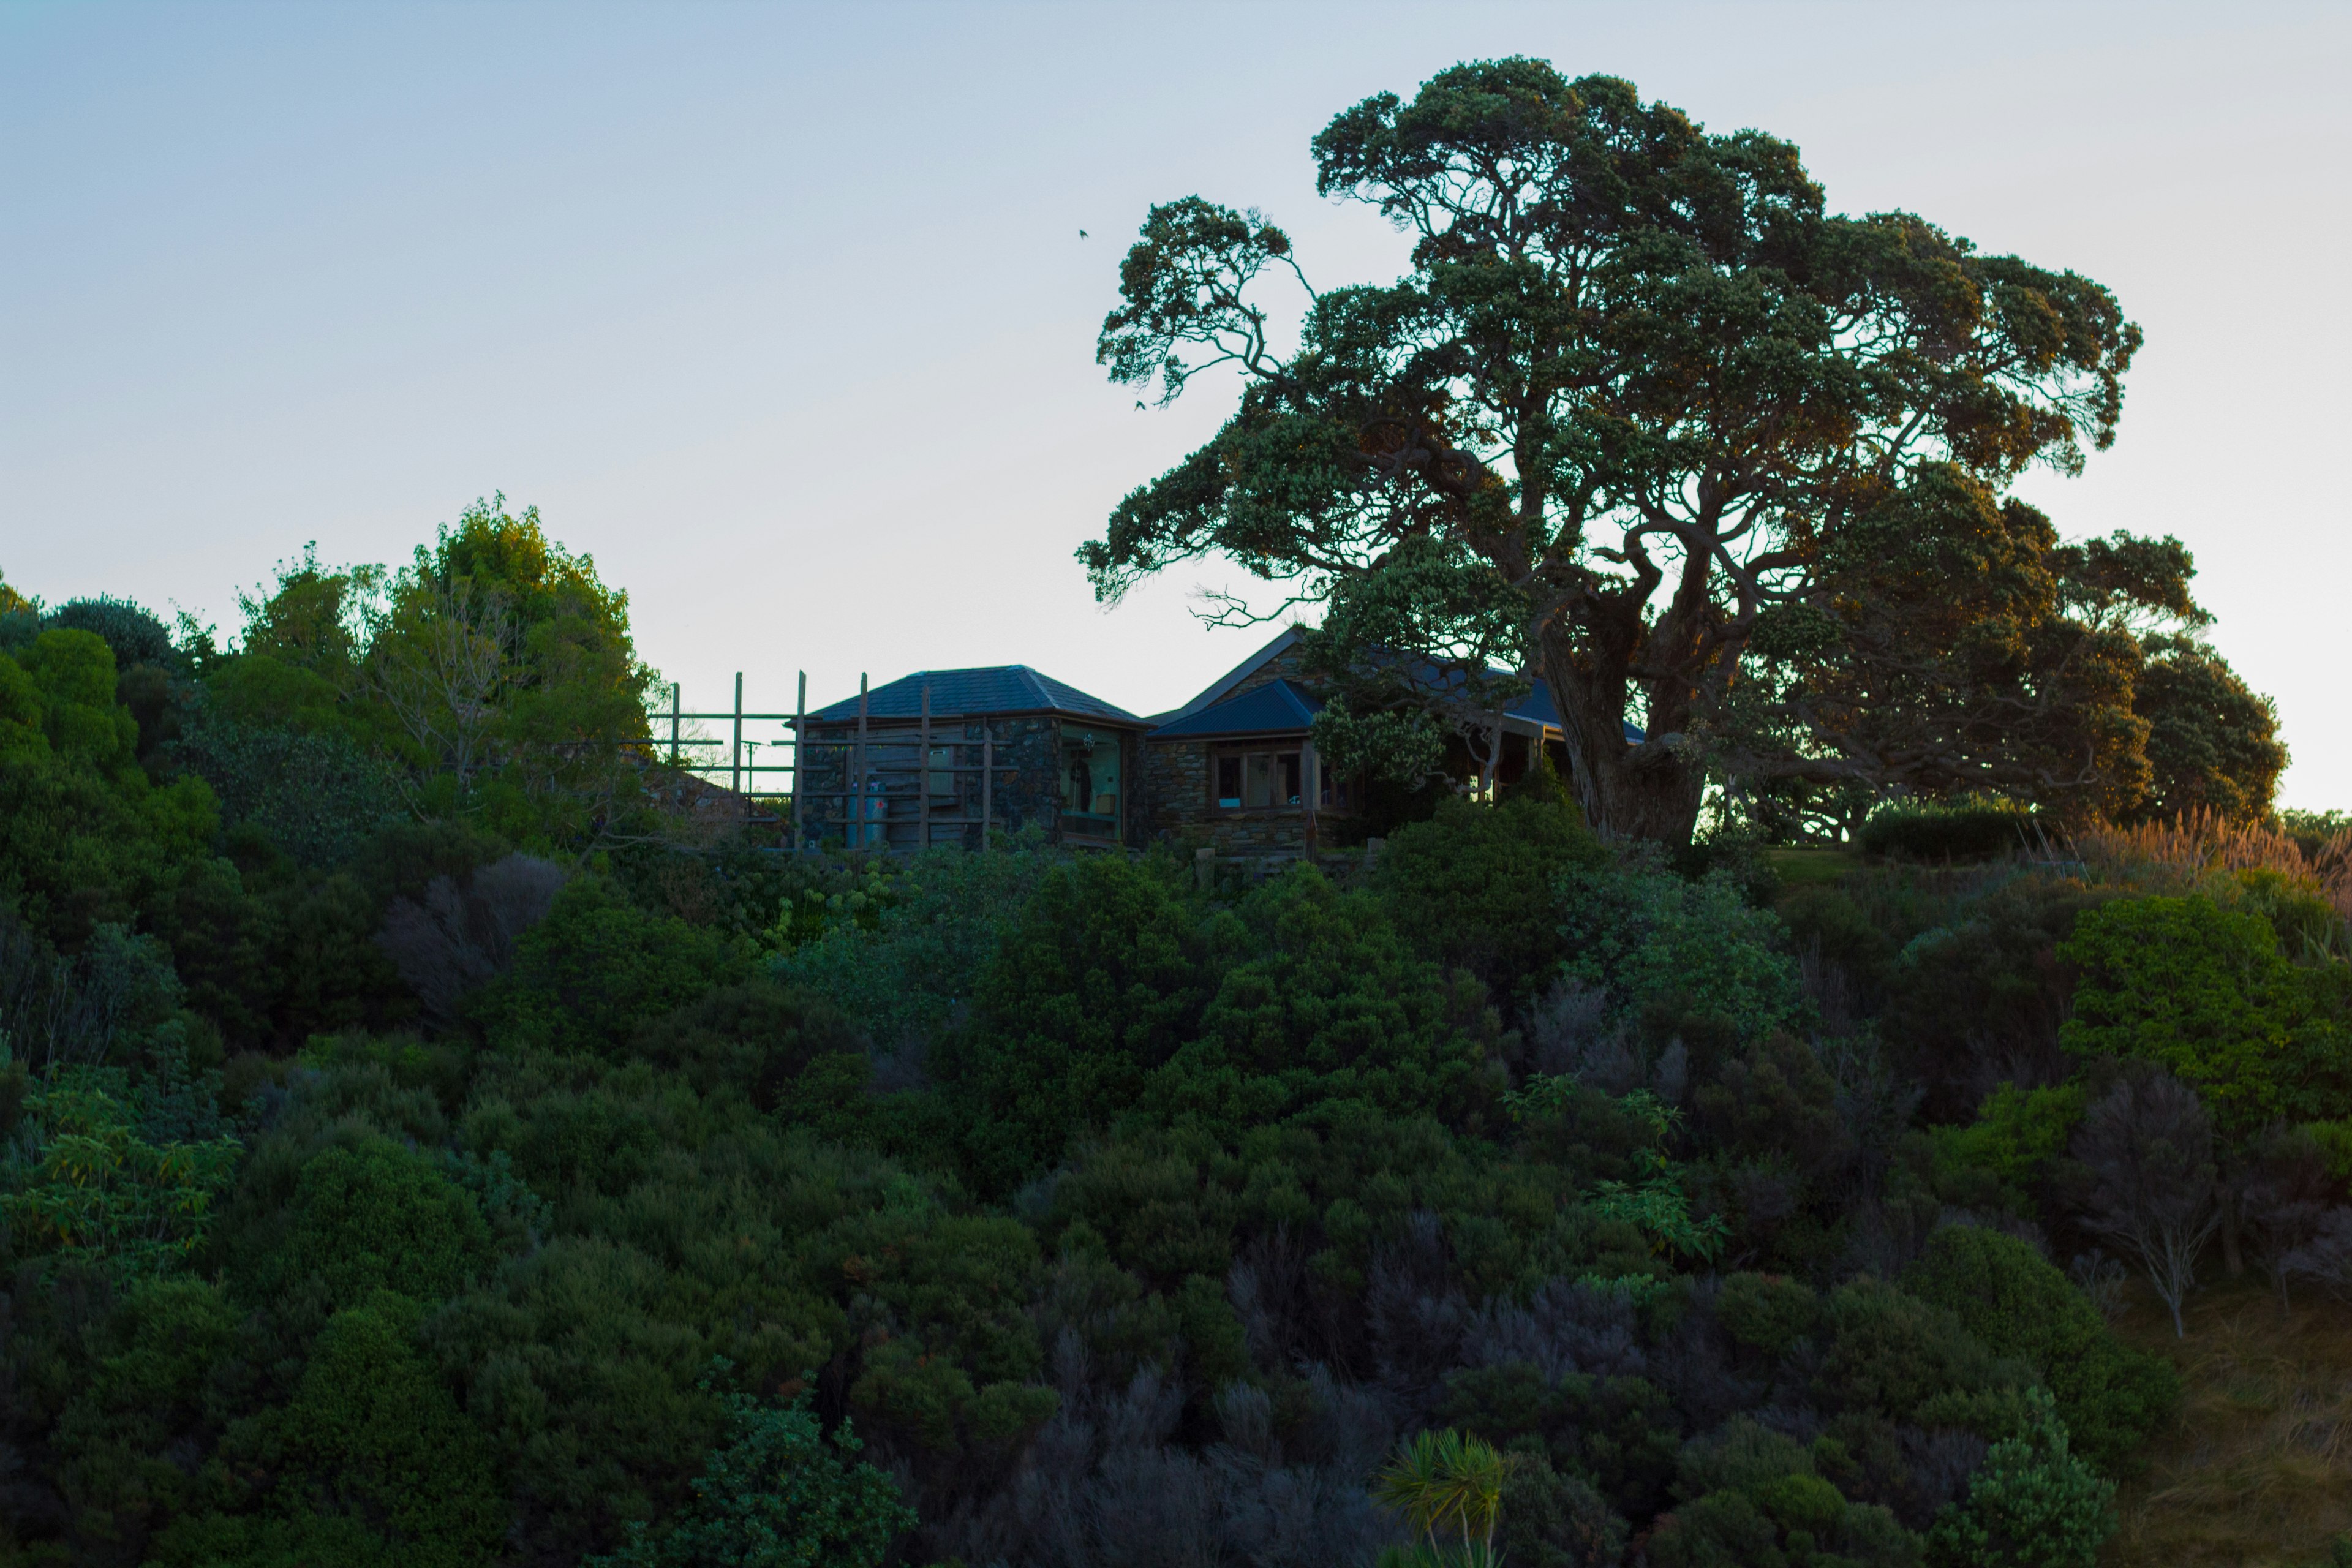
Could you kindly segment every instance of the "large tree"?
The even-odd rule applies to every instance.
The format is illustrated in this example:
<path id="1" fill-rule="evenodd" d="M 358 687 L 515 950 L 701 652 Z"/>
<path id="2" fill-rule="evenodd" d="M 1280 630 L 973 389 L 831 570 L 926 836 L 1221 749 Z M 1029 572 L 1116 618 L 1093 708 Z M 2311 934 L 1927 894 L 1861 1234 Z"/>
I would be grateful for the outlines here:
<path id="1" fill-rule="evenodd" d="M 1582 807 L 1605 834 L 1677 840 L 1690 834 L 1709 774 L 1888 792 L 1987 789 L 2103 808 L 2137 795 L 2145 726 L 2131 714 L 2132 632 L 2194 616 L 2179 547 L 2125 539 L 2074 552 L 2005 492 L 2035 462 L 2071 473 L 2113 439 L 2137 331 L 2096 282 L 1978 250 L 1913 215 L 1832 216 L 1792 145 L 1752 130 L 1715 135 L 1612 77 L 1567 80 L 1544 62 L 1517 58 L 1449 68 L 1407 103 L 1383 93 L 1342 112 L 1312 142 L 1321 193 L 1367 202 L 1415 238 L 1410 272 L 1393 283 L 1307 293 L 1295 348 L 1285 351 L 1263 289 L 1284 274 L 1307 284 L 1286 234 L 1265 218 L 1190 197 L 1153 208 L 1129 256 L 1098 350 L 1114 380 L 1174 397 L 1204 368 L 1231 365 L 1243 381 L 1238 409 L 1209 444 L 1124 500 L 1080 555 L 1105 599 L 1176 561 L 1220 552 L 1300 602 L 1382 598 L 1366 584 L 1394 569 L 1464 575 L 1446 602 L 1508 606 L 1522 667 L 1543 675 L 1560 711 Z"/>

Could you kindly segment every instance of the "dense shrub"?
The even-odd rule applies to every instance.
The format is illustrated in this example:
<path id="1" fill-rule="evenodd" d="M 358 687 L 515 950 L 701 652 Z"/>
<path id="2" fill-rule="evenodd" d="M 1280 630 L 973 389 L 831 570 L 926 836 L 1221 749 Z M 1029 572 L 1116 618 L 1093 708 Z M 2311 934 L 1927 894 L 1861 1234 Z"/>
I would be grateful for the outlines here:
<path id="1" fill-rule="evenodd" d="M 2319 1120 L 2352 1107 L 2352 1034 L 2321 1008 L 2313 979 L 2281 954 L 2276 929 L 2258 912 L 2221 908 L 2205 897 L 2120 899 L 2084 914 L 2059 954 L 2083 971 L 2061 1042 L 2076 1054 L 2127 1057 L 2158 1062 L 2199 1090 L 2226 1131 L 2242 1134 L 2281 1114 Z"/>
<path id="2" fill-rule="evenodd" d="M 1733 877 L 1718 871 L 1695 882 L 1639 862 L 1570 870 L 1558 878 L 1558 931 L 1569 952 L 1564 971 L 1588 986 L 1604 991 L 1632 1017 L 1720 1021 L 1736 1037 L 1751 1037 L 1791 1018 L 1800 1002 L 1797 968 L 1782 948 L 1784 931 L 1771 912 L 1748 906 Z"/>
<path id="3" fill-rule="evenodd" d="M 2168 1363 L 2123 1345 L 2090 1302 L 2024 1241 L 1985 1229 L 1953 1226 L 1937 1233 L 1926 1256 L 1904 1273 L 1904 1289 L 1949 1311 L 1996 1352 L 2023 1359 L 2055 1397 L 2057 1413 L 2082 1458 L 2110 1476 L 2126 1470 L 2147 1436 L 2180 1402 L 2179 1380 Z"/>
<path id="4" fill-rule="evenodd" d="M 1554 882 L 1562 872 L 1598 866 L 1601 851 L 1571 804 L 1525 795 L 1490 806 L 1448 796 L 1429 820 L 1397 829 L 1381 852 L 1374 884 L 1400 931 L 1418 950 L 1447 967 L 1466 967 L 1499 998 L 1522 1000 L 1542 987 L 1569 950 L 1554 912 Z"/>
<path id="5" fill-rule="evenodd" d="M 2014 853 L 2036 845 L 2032 812 L 2011 802 L 1974 800 L 1945 805 L 1905 805 L 1882 807 L 1866 820 L 1856 838 L 1865 853 L 1928 861 L 1964 861 L 1988 858 Z"/>
<path id="6" fill-rule="evenodd" d="M 625 900 L 608 881 L 584 877 L 567 885 L 541 921 L 516 942 L 513 966 L 482 998 L 480 1015 L 493 1040 L 508 1047 L 568 1053 L 616 1054 L 625 1047 L 634 1026 L 690 1002 L 709 988 L 739 979 L 750 969 L 749 954 L 725 938 L 672 917 L 651 913 Z"/>

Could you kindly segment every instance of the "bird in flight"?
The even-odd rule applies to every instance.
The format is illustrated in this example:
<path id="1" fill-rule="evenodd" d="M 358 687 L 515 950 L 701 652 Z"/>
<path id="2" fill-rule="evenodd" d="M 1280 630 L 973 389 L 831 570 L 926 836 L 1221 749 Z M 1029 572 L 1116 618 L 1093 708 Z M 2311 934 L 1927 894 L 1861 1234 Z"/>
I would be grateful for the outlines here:
<path id="1" fill-rule="evenodd" d="M 1087 232 L 1082 228 L 1079 232 L 1079 237 L 1084 238 L 1088 237 Z"/>

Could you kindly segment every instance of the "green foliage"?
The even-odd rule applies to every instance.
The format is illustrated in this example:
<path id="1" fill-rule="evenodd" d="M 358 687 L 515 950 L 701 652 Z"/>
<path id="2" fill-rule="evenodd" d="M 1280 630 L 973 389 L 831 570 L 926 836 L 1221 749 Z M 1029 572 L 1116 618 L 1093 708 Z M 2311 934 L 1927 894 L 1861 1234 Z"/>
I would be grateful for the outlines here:
<path id="1" fill-rule="evenodd" d="M 1185 461 L 1127 496 L 1079 556 L 1106 598 L 1180 561 L 1220 550 L 1271 583 L 1303 584 L 1371 636 L 1430 658 L 1482 653 L 1540 670 L 1564 719 L 1584 808 L 1605 836 L 1686 840 L 1712 761 L 1767 778 L 1816 771 L 1825 754 L 1871 784 L 1937 790 L 1988 777 L 2024 788 L 2079 762 L 2084 743 L 2128 786 L 2142 770 L 2129 689 L 2141 655 L 2127 617 L 2196 624 L 2178 542 L 2119 538 L 2069 551 L 2042 516 L 2003 492 L 2037 455 L 2071 468 L 2112 437 L 2138 333 L 2106 291 L 2078 275 L 1983 255 L 1913 216 L 1833 216 L 1793 146 L 1751 130 L 1721 136 L 1613 77 L 1565 78 L 1539 59 L 1469 61 L 1437 73 L 1409 100 L 1383 92 L 1340 112 L 1314 142 L 1319 191 L 1370 205 L 1419 237 L 1408 272 L 1389 283 L 1309 295 L 1292 353 L 1268 341 L 1266 287 L 1300 274 L 1289 235 L 1264 218 L 1191 196 L 1152 207 L 1126 258 L 1097 353 L 1115 381 L 1175 398 L 1202 368 L 1233 365 L 1242 388 L 1230 419 Z M 1646 536 L 1663 526 L 1717 571 L 1669 605 Z M 1735 609 L 1754 601 L 1768 560 L 1778 612 L 1756 625 Z M 1624 745 L 1625 720 L 1706 746 Z M 2030 367 L 1995 390 L 1967 367 L 1993 361 Z M 1522 589 L 1534 581 L 1578 584 L 1566 599 Z"/>
<path id="2" fill-rule="evenodd" d="M 1908 804 L 1884 807 L 1873 814 L 1856 837 L 1866 853 L 1931 862 L 1961 862 L 2002 857 L 2030 848 L 2037 843 L 2032 813 L 2020 803 L 1981 797 L 1944 804 Z"/>
<path id="3" fill-rule="evenodd" d="M 999 944 L 1059 858 L 1041 844 L 1022 844 L 982 856 L 940 847 L 909 858 L 885 883 L 878 868 L 866 886 L 828 895 L 813 887 L 782 911 L 777 932 L 786 949 L 774 963 L 779 978 L 829 998 L 860 1022 L 884 1047 L 921 1047 L 940 1038 L 971 998 Z M 800 935 L 802 922 L 818 925 L 821 934 Z"/>
<path id="4" fill-rule="evenodd" d="M 1194 1121 L 1231 1137 L 1248 1126 L 1273 1121 L 1328 1100 L 1361 1100 L 1395 1114 L 1426 1110 L 1450 1120 L 1468 1115 L 1480 1098 L 1478 1078 L 1495 1026 L 1475 982 L 1448 977 L 1408 951 L 1377 901 L 1364 894 L 1340 891 L 1311 869 L 1300 869 L 1255 891 L 1208 927 L 1208 970 L 1215 988 L 1199 1015 L 1198 1037 L 1178 1047 L 1147 1081 L 1138 1100 L 1144 1113 L 1169 1121 Z"/>
<path id="5" fill-rule="evenodd" d="M 1073 1130 L 1108 1121 L 1134 1104 L 1150 1072 L 1166 1061 L 1194 1029 L 1207 996 L 1200 926 L 1165 874 L 1154 866 L 1101 856 L 1056 868 L 1045 878 L 979 982 L 977 1021 L 970 1041 L 954 1043 L 940 1058 L 940 1073 L 952 1096 L 968 1104 L 968 1155 L 981 1182 L 993 1190 L 1007 1190 L 1059 1157 Z"/>
<path id="6" fill-rule="evenodd" d="M 381 1289 L 430 1304 L 453 1294 L 490 1260 L 488 1228 L 469 1194 L 450 1182 L 434 1158 L 376 1135 L 352 1144 L 326 1147 L 302 1163 L 290 1193 L 261 1234 L 241 1237 L 236 1283 L 243 1300 L 284 1313 L 297 1301 L 323 1314 L 358 1304 Z"/>
<path id="7" fill-rule="evenodd" d="M 740 979 L 749 967 L 748 956 L 727 938 L 632 903 L 604 879 L 583 877 L 567 885 L 546 917 L 520 940 L 512 969 L 481 999 L 480 1015 L 495 1040 L 509 1046 L 564 1053 L 618 1054 L 635 1025 L 688 1003 L 711 987 Z"/>
<path id="8" fill-rule="evenodd" d="M 1685 1501 L 1662 1520 L 1649 1544 L 1650 1560 L 1664 1568 L 1774 1568 L 1815 1563 L 1868 1564 L 1874 1568 L 1916 1568 L 1920 1543 L 1881 1506 L 1851 1503 L 1830 1480 L 1817 1473 L 1813 1455 L 1804 1446 L 1743 1415 L 1685 1447 L 1675 1489 Z"/>
<path id="9" fill-rule="evenodd" d="M 2274 928 L 2258 913 L 2222 908 L 2202 896 L 2119 899 L 2084 914 L 2059 954 L 2083 970 L 2061 1039 L 2070 1052 L 2155 1059 L 2198 1089 L 2225 1130 L 2242 1134 L 2281 1114 L 2326 1117 L 2347 1104 L 2344 1028 L 2317 1011 L 2314 979 L 2282 955 Z"/>
<path id="10" fill-rule="evenodd" d="M 2289 752 L 2279 736 L 2274 702 L 2252 691 L 2213 647 L 2193 636 L 2152 636 L 2144 641 L 2146 662 L 2135 685 L 2134 710 L 2148 727 L 2146 749 L 2151 775 L 2148 789 L 2131 814 L 2135 819 L 2161 821 L 2200 811 L 2234 822 L 2258 822 L 2267 816 Z"/>
<path id="11" fill-rule="evenodd" d="M 1727 1331 L 1739 1343 L 1775 1357 L 1785 1354 L 1800 1340 L 1812 1333 L 1819 1318 L 1820 1305 L 1816 1292 L 1800 1281 L 1755 1272 L 1736 1272 L 1724 1279 L 1715 1309 Z"/>
<path id="12" fill-rule="evenodd" d="M 248 826 L 301 865 L 324 868 L 350 860 L 401 813 L 401 802 L 394 776 L 384 765 L 341 733 L 283 727 L 261 727 L 215 718 L 196 725 L 175 744 L 174 757 L 210 786 L 220 805 L 223 823 L 229 826 Z"/>
<path id="13" fill-rule="evenodd" d="M 2085 1462 L 2109 1476 L 2125 1473 L 2147 1436 L 2179 1406 L 2180 1381 L 2169 1364 L 2123 1344 L 2090 1302 L 2024 1241 L 1977 1227 L 1949 1226 L 1936 1233 L 1926 1254 L 1903 1275 L 1903 1289 L 1953 1314 L 1998 1354 L 2021 1358 L 2054 1395 L 2056 1412 Z"/>
<path id="14" fill-rule="evenodd" d="M 1740 1038 L 1761 1034 L 1793 1016 L 1800 1001 L 1796 967 L 1778 948 L 1781 929 L 1772 913 L 1748 906 L 1731 875 L 1718 871 L 1695 882 L 1638 863 L 1617 868 L 1570 870 L 1558 879 L 1559 932 L 1569 952 L 1564 970 L 1589 986 L 1605 989 L 1623 1011 L 1636 1017 L 1662 1009 L 1724 1021 Z"/>
<path id="15" fill-rule="evenodd" d="M 156 1557 L 164 1564 L 237 1564 L 261 1568 L 308 1562 L 467 1568 L 496 1552 L 506 1533 L 508 1510 L 496 1480 L 488 1445 L 421 1356 L 412 1340 L 420 1312 L 415 1302 L 390 1291 L 377 1291 L 329 1320 L 288 1403 L 233 1423 L 201 1479 L 215 1501 L 212 1510 L 185 1518 L 161 1532 Z"/>
<path id="16" fill-rule="evenodd" d="M 1375 1479 L 1374 1496 L 1403 1515 L 1409 1527 L 1424 1537 L 1429 1556 L 1433 1562 L 1468 1568 L 1490 1568 L 1497 1561 L 1492 1543 L 1498 1525 L 1507 1469 L 1504 1458 L 1490 1444 L 1449 1428 L 1419 1432 L 1405 1442 Z"/>
<path id="17" fill-rule="evenodd" d="M 895 1539 L 917 1522 L 887 1475 L 851 1458 L 862 1447 L 845 1424 L 827 1440 L 804 1395 L 781 1408 L 737 1393 L 726 1398 L 729 1419 L 726 1447 L 713 1450 L 693 1485 L 696 1500 L 657 1535 L 638 1527 L 622 1552 L 589 1561 L 608 1568 L 792 1568 L 818 1563 L 843 1568 L 879 1568 Z"/>
<path id="18" fill-rule="evenodd" d="M 2086 1108 L 2086 1093 L 2079 1084 L 2066 1084 L 2022 1091 L 2005 1082 L 1979 1106 L 1976 1121 L 1965 1127 L 1940 1126 L 1931 1129 L 1937 1187 L 1960 1204 L 1990 1202 L 2021 1215 L 2032 1212 L 2032 1194 L 2053 1159 L 2063 1153 L 2067 1139 Z"/>
<path id="19" fill-rule="evenodd" d="M 1449 968 L 1466 967 L 1498 996 L 1510 997 L 1542 988 L 1568 951 L 1555 915 L 1555 879 L 1570 870 L 1596 867 L 1601 851 L 1572 806 L 1563 802 L 1517 797 L 1489 806 L 1448 796 L 1429 821 L 1406 826 L 1391 835 L 1381 857 L 1375 886 L 1401 932 L 1421 952 Z"/>
<path id="20" fill-rule="evenodd" d="M 117 699 L 113 656 L 102 639 L 88 631 L 55 629 L 0 658 L 0 905 L 10 905 L 33 930 L 65 947 L 78 947 L 98 921 L 133 921 L 208 855 L 217 825 L 215 799 L 202 781 L 189 777 L 157 785 L 136 763 L 139 724 Z"/>
<path id="21" fill-rule="evenodd" d="M 90 1369 L 58 1415 L 55 1432 L 61 1489 L 75 1516 L 79 1543 L 94 1561 L 114 1556 L 137 1562 L 140 1548 L 154 1529 L 187 1511 L 199 1497 L 196 1479 L 176 1458 L 215 1439 L 223 1410 L 233 1406 L 239 1373 L 236 1312 L 219 1284 L 182 1277 L 136 1281 L 101 1327 L 93 1332 Z"/>
<path id="22" fill-rule="evenodd" d="M 234 1139 L 165 1140 L 142 1126 L 139 1097 L 125 1089 L 120 1073 L 71 1068 L 35 1083 L 22 1097 L 24 1120 L 0 1168 L 0 1212 L 13 1258 L 56 1267 L 88 1263 L 125 1279 L 170 1270 L 184 1263 L 205 1241 L 217 1199 L 232 1180 L 241 1148 Z"/>
<path id="23" fill-rule="evenodd" d="M 2070 1453 L 2067 1432 L 2049 1395 L 2036 1389 L 2028 1394 L 2030 1415 L 2025 1432 L 1995 1444 L 1971 1479 L 1966 1503 L 1946 1507 L 1928 1533 L 1929 1559 L 1936 1568 L 2091 1568 L 2102 1545 L 2116 1527 L 2109 1503 L 2115 1488 Z"/>
<path id="24" fill-rule="evenodd" d="M 2018 1363 L 2001 1360 L 1952 1313 L 1865 1274 L 1837 1289 L 1823 1300 L 1820 1331 L 1825 1351 L 1811 1383 L 1814 1396 L 1847 1420 L 1849 1431 L 1883 1420 L 1964 1426 L 1990 1437 L 2008 1431 L 2017 1416 L 2018 1394 L 2026 1381 Z"/>
<path id="25" fill-rule="evenodd" d="M 1580 1477 L 1557 1472 L 1548 1458 L 1538 1455 L 1515 1454 L 1508 1467 L 1502 1489 L 1502 1524 L 1496 1557 L 1519 1568 L 1615 1568 L 1622 1559 L 1628 1535 L 1625 1522 Z"/>

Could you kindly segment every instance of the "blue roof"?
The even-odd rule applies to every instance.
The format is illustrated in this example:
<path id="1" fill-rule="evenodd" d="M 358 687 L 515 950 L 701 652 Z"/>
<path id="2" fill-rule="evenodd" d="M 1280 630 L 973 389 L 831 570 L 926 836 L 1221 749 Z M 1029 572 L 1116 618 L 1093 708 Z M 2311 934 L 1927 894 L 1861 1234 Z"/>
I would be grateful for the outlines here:
<path id="1" fill-rule="evenodd" d="M 1558 729 L 1564 728 L 1550 697 L 1546 682 L 1539 678 L 1535 678 L 1529 694 L 1507 706 L 1506 713 Z M 1645 739 L 1643 731 L 1629 721 L 1621 721 L 1624 741 L 1629 744 L 1639 744 Z"/>
<path id="2" fill-rule="evenodd" d="M 869 719 L 915 719 L 922 713 L 923 690 L 928 684 L 931 716 L 938 719 L 985 714 L 1054 712 L 1139 727 L 1145 721 L 1028 667 L 1015 665 L 940 671 L 919 671 L 869 690 L 866 710 Z M 811 720 L 828 722 L 856 720 L 859 700 L 853 695 L 810 714 Z"/>
<path id="3" fill-rule="evenodd" d="M 1304 732 L 1324 704 L 1307 689 L 1285 678 L 1260 686 L 1183 717 L 1151 731 L 1152 739 Z"/>

